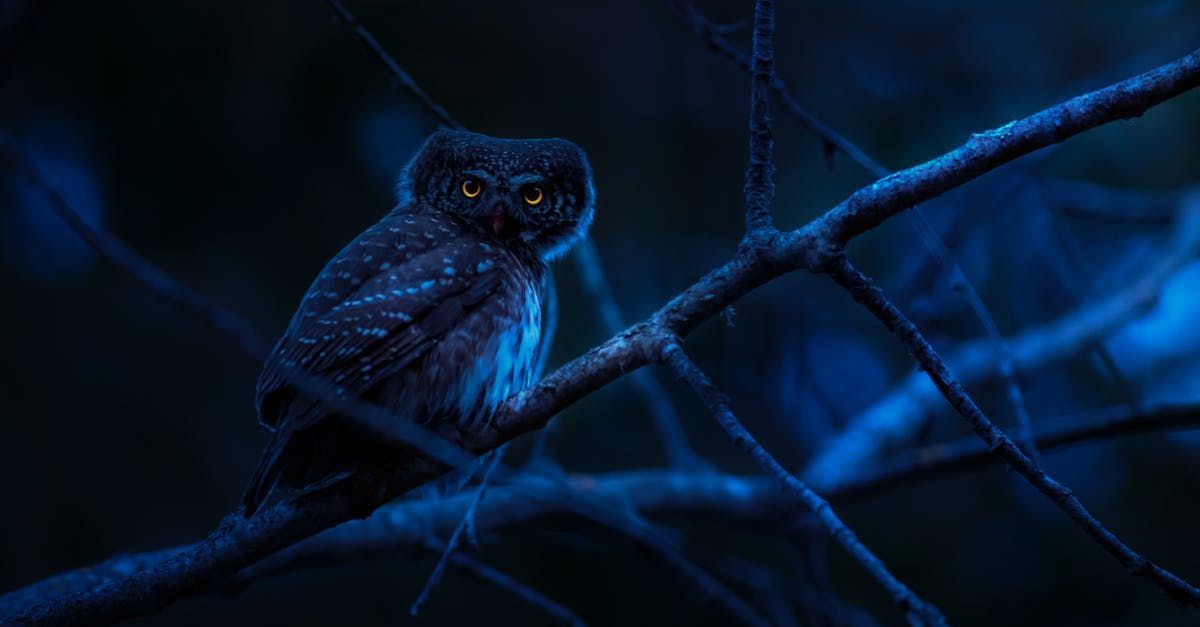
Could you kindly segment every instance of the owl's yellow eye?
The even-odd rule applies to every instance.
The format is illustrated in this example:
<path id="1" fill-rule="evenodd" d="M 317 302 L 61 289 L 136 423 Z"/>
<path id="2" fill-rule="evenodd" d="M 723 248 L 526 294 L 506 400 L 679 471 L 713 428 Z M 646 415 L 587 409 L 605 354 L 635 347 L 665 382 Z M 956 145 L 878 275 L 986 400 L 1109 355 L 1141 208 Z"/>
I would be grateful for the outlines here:
<path id="1" fill-rule="evenodd" d="M 468 198 L 475 198 L 482 192 L 482 184 L 476 179 L 472 177 L 469 177 L 464 179 L 460 187 L 462 194 Z"/>
<path id="2" fill-rule="evenodd" d="M 536 186 L 528 186 L 522 192 L 523 199 L 529 206 L 535 206 L 541 203 L 544 198 L 544 194 L 541 188 Z"/>

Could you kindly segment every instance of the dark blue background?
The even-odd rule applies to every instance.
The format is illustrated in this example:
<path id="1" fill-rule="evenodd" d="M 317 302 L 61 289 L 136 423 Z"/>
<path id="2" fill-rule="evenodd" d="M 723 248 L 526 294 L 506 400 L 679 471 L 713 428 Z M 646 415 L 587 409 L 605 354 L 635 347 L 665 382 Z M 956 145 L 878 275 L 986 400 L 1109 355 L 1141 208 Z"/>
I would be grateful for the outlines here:
<path id="1" fill-rule="evenodd" d="M 19 138 L 68 200 L 178 277 L 250 317 L 264 335 L 277 335 L 312 276 L 339 247 L 388 209 L 395 172 L 435 124 L 411 98 L 395 90 L 318 0 L 305 1 L 55 2 L 40 6 L 33 30 L 21 29 L 18 1 L 1 8 L 0 126 Z M 158 300 L 67 233 L 30 186 L 5 175 L 0 203 L 0 331 L 0 491 L 0 590 L 123 552 L 153 549 L 198 539 L 235 504 L 266 438 L 252 415 L 256 366 L 226 340 Z M 355 1 L 350 7 L 429 93 L 472 130 L 503 136 L 563 136 L 586 148 L 595 167 L 599 201 L 593 234 L 627 317 L 638 320 L 730 254 L 740 234 L 749 79 L 709 51 L 663 1 L 594 2 L 426 0 L 417 2 Z M 1200 6 L 1185 1 L 858 1 L 834 3 L 781 2 L 776 63 L 800 101 L 892 169 L 935 157 L 978 132 L 1182 55 L 1198 41 Z M 1134 580 L 1020 478 L 996 467 L 895 490 L 842 508 L 846 520 L 903 580 L 961 624 L 1183 625 L 1196 620 L 1147 583 Z M 1195 182 L 1200 149 L 1200 101 L 1194 93 L 993 173 L 926 207 L 932 223 L 956 230 L 955 253 L 1005 334 L 1074 309 L 1078 297 L 1125 285 L 1167 232 L 1163 225 L 1069 219 L 1083 262 L 1066 286 L 1055 277 L 1062 246 L 1030 177 L 1082 179 L 1122 187 L 1171 189 Z M 877 323 L 825 279 L 789 274 L 738 304 L 733 327 L 710 321 L 690 343 L 694 356 L 733 397 L 738 413 L 779 458 L 798 468 L 840 425 L 910 373 L 913 363 Z M 615 539 L 560 520 L 507 534 L 480 556 L 575 609 L 594 624 L 725 622 L 725 618 L 668 566 Z M 1200 470 L 1196 437 L 1145 435 L 1050 453 L 1044 461 L 1123 539 L 1192 582 L 1200 578 Z M 1138 399 L 1196 399 L 1200 372 L 1200 265 L 1183 271 L 1154 311 L 1107 343 L 1133 388 L 1123 389 L 1088 355 L 1021 378 L 1034 421 Z M 134 624 L 396 624 L 402 621 L 433 561 L 382 558 L 374 563 L 289 575 L 255 585 L 233 600 L 191 599 Z M 709 568 L 726 552 L 773 567 L 797 580 L 821 582 L 886 625 L 903 622 L 882 592 L 844 552 L 815 535 L 775 536 L 694 517 L 676 518 L 691 558 Z M 978 321 L 934 266 L 907 221 L 897 218 L 856 242 L 851 254 L 889 289 L 943 350 L 983 333 Z M 564 416 L 559 458 L 569 470 L 594 472 L 662 465 L 662 453 L 644 408 L 623 380 L 574 405 Z M 799 227 L 872 179 L 841 155 L 830 169 L 819 143 L 776 107 L 779 225 Z M 417 624 L 532 624 L 546 618 L 501 593 L 452 573 L 436 591 Z M 553 365 L 605 339 L 600 319 L 568 260 L 558 267 L 561 317 Z M 660 372 L 699 451 L 730 471 L 752 471 L 696 401 Z M 972 386 L 986 411 L 1006 427 L 1014 417 L 1001 385 Z M 750 20 L 753 2 L 703 2 L 716 22 Z M 933 439 L 966 435 L 961 422 L 942 407 L 934 417 Z M 746 29 L 730 37 L 748 49 Z"/>

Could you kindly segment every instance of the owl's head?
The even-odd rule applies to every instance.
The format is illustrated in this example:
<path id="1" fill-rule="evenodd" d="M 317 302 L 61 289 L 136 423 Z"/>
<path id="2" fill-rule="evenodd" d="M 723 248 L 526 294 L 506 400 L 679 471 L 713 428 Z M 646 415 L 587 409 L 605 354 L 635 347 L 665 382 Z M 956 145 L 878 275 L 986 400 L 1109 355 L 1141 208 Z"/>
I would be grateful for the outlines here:
<path id="1" fill-rule="evenodd" d="M 583 150 L 571 142 L 560 139 L 500 139 L 470 132 L 442 130 L 431 134 L 402 173 L 397 190 L 399 205 L 413 211 L 437 211 L 455 214 L 473 223 L 503 242 L 524 244 L 545 260 L 549 260 L 563 253 L 586 232 L 592 220 L 595 195 L 590 167 Z"/>

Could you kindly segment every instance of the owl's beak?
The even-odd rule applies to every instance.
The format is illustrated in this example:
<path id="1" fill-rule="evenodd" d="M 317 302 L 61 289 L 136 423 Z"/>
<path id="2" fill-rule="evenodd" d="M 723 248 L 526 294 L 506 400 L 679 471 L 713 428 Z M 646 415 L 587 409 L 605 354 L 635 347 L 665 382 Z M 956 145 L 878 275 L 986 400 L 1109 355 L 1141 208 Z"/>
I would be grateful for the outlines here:
<path id="1" fill-rule="evenodd" d="M 493 231 L 496 236 L 500 236 L 505 224 L 506 214 L 504 207 L 502 205 L 498 205 L 493 210 L 491 214 L 491 226 Z"/>

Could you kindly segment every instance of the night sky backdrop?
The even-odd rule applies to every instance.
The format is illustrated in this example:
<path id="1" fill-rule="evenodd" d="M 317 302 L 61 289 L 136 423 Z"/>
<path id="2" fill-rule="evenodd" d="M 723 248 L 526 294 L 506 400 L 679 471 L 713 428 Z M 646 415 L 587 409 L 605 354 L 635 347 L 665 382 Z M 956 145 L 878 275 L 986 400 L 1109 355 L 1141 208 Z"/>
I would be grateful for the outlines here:
<path id="1" fill-rule="evenodd" d="M 436 122 L 367 57 L 321 1 L 91 2 L 60 0 L 0 6 L 0 122 L 69 202 L 177 277 L 246 316 L 264 336 L 277 337 L 311 279 L 339 248 L 389 209 L 397 171 Z M 256 365 L 226 339 L 162 301 L 94 253 L 55 219 L 35 186 L 0 171 L 0 368 L 0 591 L 121 553 L 155 549 L 200 539 L 236 504 L 267 437 L 253 416 Z M 348 6 L 428 93 L 472 130 L 505 137 L 564 136 L 587 150 L 595 171 L 599 203 L 592 233 L 627 320 L 639 320 L 731 254 L 742 232 L 742 184 L 747 152 L 748 75 L 708 50 L 664 0 L 595 2 L 427 0 L 396 2 L 358 0 Z M 1179 57 L 1200 41 L 1200 4 L 1181 0 L 779 2 L 777 70 L 803 105 L 892 170 L 933 158 L 984 130 Z M 1200 96 L 1194 93 L 1019 160 L 923 207 L 1007 336 L 1131 283 L 1169 235 L 1168 220 L 1106 220 L 1052 206 L 1044 185 L 1065 180 L 1171 193 L 1200 179 Z M 901 487 L 839 507 L 845 519 L 900 577 L 959 624 L 1187 625 L 1199 620 L 1144 581 L 1133 579 L 1018 476 L 995 465 Z M 846 423 L 914 371 L 913 361 L 879 324 L 827 279 L 800 273 L 782 277 L 740 301 L 728 322 L 710 320 L 688 341 L 689 352 L 730 395 L 740 417 L 780 460 L 798 470 Z M 235 598 L 203 597 L 181 602 L 134 625 L 362 625 L 543 624 L 547 616 L 452 569 L 415 620 L 407 612 L 435 559 L 381 556 L 378 560 L 280 576 L 251 586 Z M 624 538 L 564 516 L 486 541 L 477 556 L 570 607 L 594 625 L 726 623 L 725 615 L 669 566 Z M 1110 439 L 1044 454 L 1044 463 L 1126 542 L 1193 583 L 1200 577 L 1200 433 L 1183 431 Z M 1092 350 L 1019 377 L 1033 423 L 1135 401 L 1200 401 L 1200 263 L 1192 262 L 1170 279 L 1156 305 Z M 856 608 L 833 622 L 796 604 L 800 624 L 899 625 L 904 619 L 874 582 L 820 530 L 784 535 L 715 518 L 668 516 L 691 560 L 716 573 L 732 558 L 753 562 Z M 850 251 L 944 351 L 985 332 L 966 301 L 902 216 L 857 240 Z M 662 449 L 645 407 L 625 378 L 571 407 L 561 418 L 557 458 L 570 473 L 662 467 Z M 833 158 L 773 101 L 778 172 L 777 224 L 795 229 L 873 179 L 841 154 Z M 552 368 L 608 337 L 571 258 L 556 265 L 561 308 Z M 698 452 L 728 472 L 754 472 L 692 394 L 657 369 Z M 969 386 L 989 415 L 1007 429 L 1016 419 L 1001 382 Z M 928 443 L 969 434 L 945 403 L 936 403 L 921 436 Z M 753 1 L 698 3 L 719 24 L 751 21 Z M 533 438 L 525 437 L 509 455 L 519 463 Z M 729 36 L 748 51 L 748 27 Z"/>

